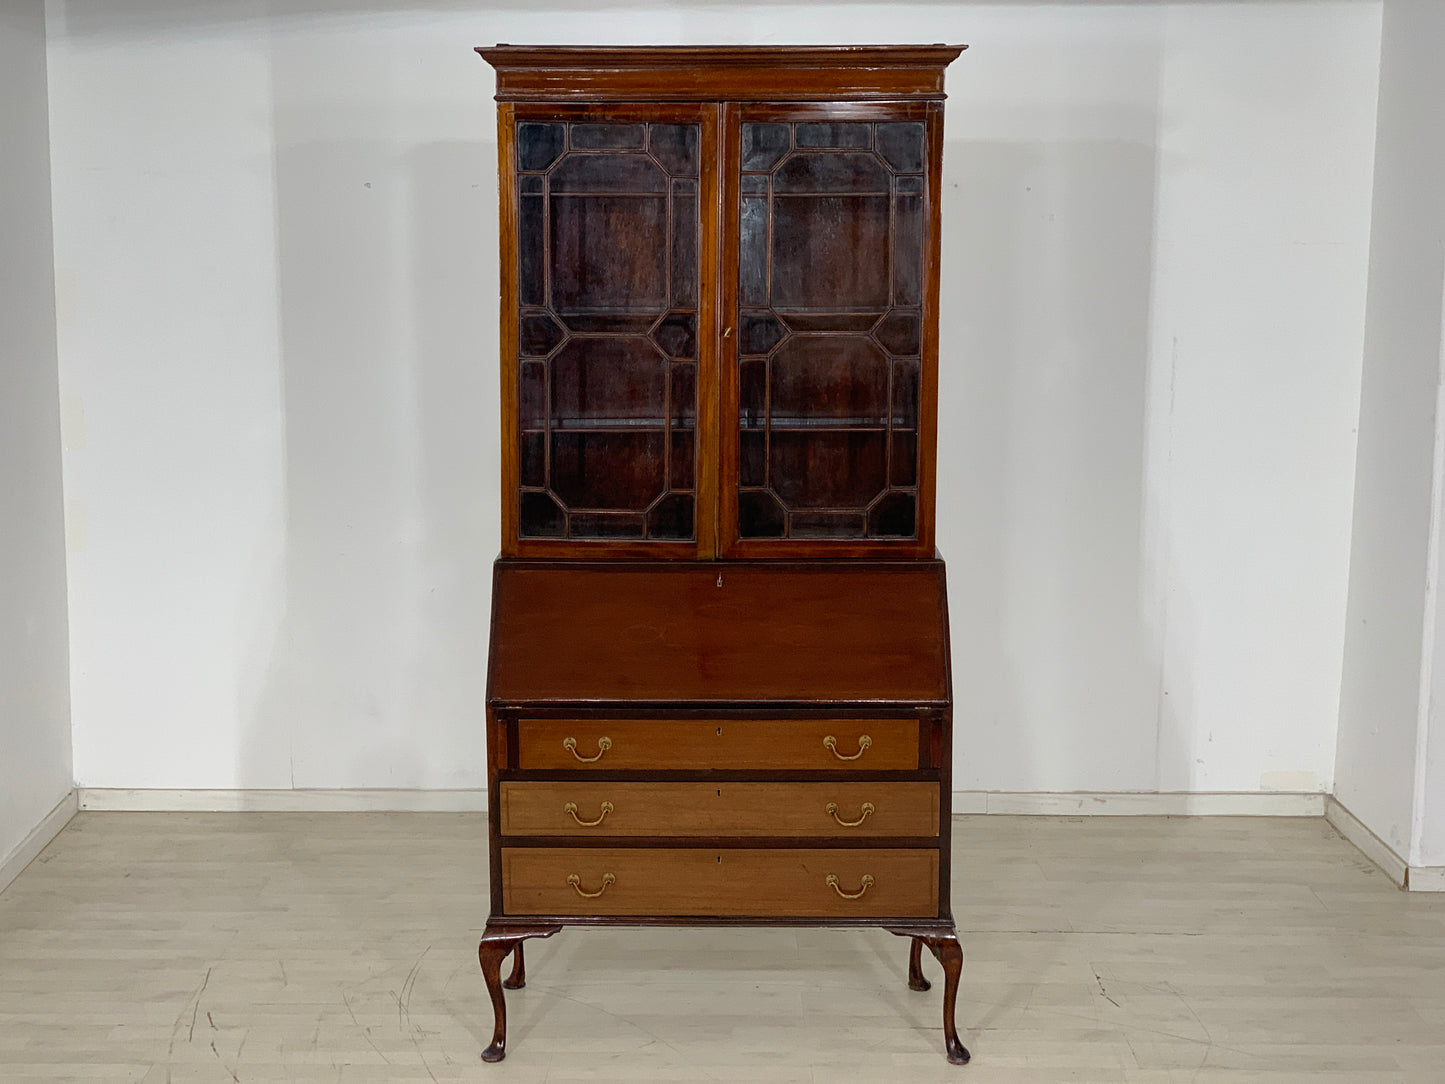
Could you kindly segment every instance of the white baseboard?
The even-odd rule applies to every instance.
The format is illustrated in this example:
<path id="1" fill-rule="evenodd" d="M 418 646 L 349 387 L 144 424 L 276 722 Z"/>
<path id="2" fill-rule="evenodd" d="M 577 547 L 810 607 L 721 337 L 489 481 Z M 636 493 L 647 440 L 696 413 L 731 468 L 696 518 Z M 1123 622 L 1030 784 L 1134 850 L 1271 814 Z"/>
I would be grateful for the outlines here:
<path id="1" fill-rule="evenodd" d="M 1445 866 L 1411 866 L 1408 871 L 1408 879 L 1407 886 L 1410 891 L 1423 892 L 1445 892 Z"/>
<path id="2" fill-rule="evenodd" d="M 224 812 L 239 811 L 317 812 L 386 811 L 484 812 L 487 807 L 485 790 L 284 789 L 261 790 L 123 789 L 81 788 L 79 802 L 83 810 Z M 955 815 L 986 814 L 1038 815 L 1245 816 L 1320 816 L 1325 811 L 1323 794 L 1257 793 L 1062 793 L 954 792 L 952 805 Z"/>
<path id="3" fill-rule="evenodd" d="M 1326 803 L 1325 814 L 1327 821 L 1399 887 L 1405 887 L 1409 880 L 1410 869 L 1408 863 L 1332 795 Z"/>
<path id="4" fill-rule="evenodd" d="M 1025 793 L 960 791 L 953 794 L 954 815 L 976 814 L 1075 816 L 1217 816 L 1318 817 L 1325 812 L 1325 795 L 1320 793 L 1250 792 L 1212 793 L 1170 792 L 1166 793 L 1132 792 Z"/>
<path id="5" fill-rule="evenodd" d="M 81 788 L 79 803 L 81 809 L 91 811 L 266 812 L 484 812 L 486 808 L 486 790 L 292 789 L 131 789 Z"/>
<path id="6" fill-rule="evenodd" d="M 27 836 L 12 853 L 0 861 L 0 892 L 4 891 L 65 827 L 78 810 L 78 791 L 72 788 Z"/>

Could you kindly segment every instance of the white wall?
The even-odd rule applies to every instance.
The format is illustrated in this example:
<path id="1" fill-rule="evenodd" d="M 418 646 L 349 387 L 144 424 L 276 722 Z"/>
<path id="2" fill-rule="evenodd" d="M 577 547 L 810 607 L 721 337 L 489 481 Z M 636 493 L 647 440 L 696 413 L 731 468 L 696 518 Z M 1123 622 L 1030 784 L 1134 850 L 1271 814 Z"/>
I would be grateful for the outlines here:
<path id="1" fill-rule="evenodd" d="M 1445 681 L 1445 666 L 1430 667 L 1432 651 L 1445 650 L 1445 639 L 1436 636 L 1439 560 L 1430 543 L 1440 505 L 1439 408 L 1445 251 L 1445 138 L 1435 106 L 1445 92 L 1445 75 L 1438 63 L 1438 45 L 1445 40 L 1445 8 L 1430 0 L 1389 0 L 1385 5 L 1373 225 L 1345 663 L 1338 740 L 1337 798 L 1400 855 L 1419 865 L 1424 743 L 1430 720 L 1433 682 Z"/>
<path id="2" fill-rule="evenodd" d="M 429 5 L 253 0 L 50 0 L 52 113 L 67 490 L 74 506 L 71 608 L 77 779 L 84 785 L 136 787 L 481 786 L 488 565 L 497 548 L 495 165 L 490 71 L 468 48 L 486 42 L 967 41 L 974 46 L 951 70 L 946 156 L 940 545 L 950 562 L 961 789 L 1328 789 L 1333 777 L 1363 320 L 1380 8 L 1374 0 L 1220 3 L 832 5 L 667 4 L 651 8 Z"/>
<path id="3" fill-rule="evenodd" d="M 71 789 L 72 777 L 66 646 L 66 593 L 51 234 L 44 18 L 41 0 L 0 0 L 0 491 L 0 867 Z"/>

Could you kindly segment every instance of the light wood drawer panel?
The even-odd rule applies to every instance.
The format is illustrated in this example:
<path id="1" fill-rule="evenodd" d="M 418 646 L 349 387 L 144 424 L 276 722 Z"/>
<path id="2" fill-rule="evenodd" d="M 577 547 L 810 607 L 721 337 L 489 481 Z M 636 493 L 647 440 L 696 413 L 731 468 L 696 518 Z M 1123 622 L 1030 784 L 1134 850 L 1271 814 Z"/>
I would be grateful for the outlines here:
<path id="1" fill-rule="evenodd" d="M 503 835 L 650 836 L 937 836 L 940 786 L 930 782 L 706 783 L 576 782 L 503 782 L 500 786 L 500 822 Z"/>
<path id="2" fill-rule="evenodd" d="M 524 769 L 704 769 L 913 770 L 919 767 L 919 722 L 909 719 L 861 720 L 522 720 L 518 722 L 519 766 Z M 835 738 L 832 750 L 824 743 L 827 737 Z"/>
<path id="3" fill-rule="evenodd" d="M 502 848 L 503 902 L 508 915 L 719 916 L 830 917 L 834 918 L 935 917 L 938 911 L 938 854 L 937 850 L 851 849 L 802 849 Z M 839 891 L 850 894 L 863 893 L 855 899 L 843 898 Z M 830 876 L 837 878 L 837 888 L 827 882 Z M 601 894 L 585 898 L 581 892 Z"/>

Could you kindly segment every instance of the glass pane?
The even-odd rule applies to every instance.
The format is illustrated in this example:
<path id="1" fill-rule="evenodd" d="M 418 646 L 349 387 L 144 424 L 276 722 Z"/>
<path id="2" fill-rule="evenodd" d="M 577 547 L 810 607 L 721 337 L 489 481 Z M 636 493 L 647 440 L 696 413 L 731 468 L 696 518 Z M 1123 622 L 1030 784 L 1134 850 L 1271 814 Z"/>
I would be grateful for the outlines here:
<path id="1" fill-rule="evenodd" d="M 914 493 L 895 491 L 885 496 L 873 509 L 868 518 L 868 533 L 876 537 L 913 537 L 916 533 L 916 499 Z"/>
<path id="2" fill-rule="evenodd" d="M 570 530 L 574 536 L 594 538 L 643 538 L 645 531 L 645 518 L 640 515 L 622 515 L 614 513 L 576 513 L 571 516 Z"/>
<path id="3" fill-rule="evenodd" d="M 796 142 L 798 147 L 869 148 L 872 137 L 872 124 L 852 122 L 836 123 L 804 123 L 796 125 Z"/>
<path id="4" fill-rule="evenodd" d="M 766 433 L 759 432 L 744 432 L 740 434 L 740 450 L 739 483 L 744 486 L 766 486 Z"/>
<path id="5" fill-rule="evenodd" d="M 743 171 L 739 207 L 738 528 L 742 538 L 916 538 L 919 402 L 927 129 L 919 122 L 812 121 L 793 124 L 743 124 Z"/>
<path id="6" fill-rule="evenodd" d="M 692 358 L 696 356 L 696 316 L 692 313 L 679 313 L 670 315 L 658 324 L 651 334 L 652 340 L 663 353 L 670 357 L 679 358 Z"/>
<path id="7" fill-rule="evenodd" d="M 519 196 L 517 237 L 518 251 L 518 273 L 517 278 L 519 302 L 523 305 L 542 305 L 546 302 L 544 269 L 546 260 L 545 233 L 545 200 L 540 196 Z"/>
<path id="8" fill-rule="evenodd" d="M 865 516 L 858 513 L 814 513 L 798 512 L 790 516 L 789 533 L 792 538 L 862 538 L 865 533 Z"/>
<path id="9" fill-rule="evenodd" d="M 644 146 L 646 134 L 645 124 L 600 123 L 596 124 L 572 124 L 571 141 L 572 149 L 640 149 Z"/>
<path id="10" fill-rule="evenodd" d="M 918 457 L 917 434 L 912 431 L 897 430 L 892 435 L 889 480 L 891 486 L 913 486 L 917 484 Z"/>
<path id="11" fill-rule="evenodd" d="M 739 493 L 738 511 L 740 534 L 745 538 L 783 537 L 784 532 L 784 511 L 776 498 L 766 491 L 752 490 Z"/>
<path id="12" fill-rule="evenodd" d="M 546 367 L 544 363 L 524 362 L 521 366 L 519 393 L 519 425 L 524 430 L 546 428 Z"/>
<path id="13" fill-rule="evenodd" d="M 553 317 L 546 313 L 523 315 L 520 322 L 520 351 L 523 356 L 544 356 L 552 351 L 565 337 L 566 331 Z"/>
<path id="14" fill-rule="evenodd" d="M 882 320 L 876 330 L 875 335 L 880 344 L 893 355 L 915 355 L 919 353 L 921 345 L 921 322 L 919 313 L 902 310 L 893 310 Z"/>
<path id="15" fill-rule="evenodd" d="M 522 432 L 521 437 L 520 480 L 523 486 L 544 487 L 546 480 L 546 434 L 542 432 Z"/>
<path id="16" fill-rule="evenodd" d="M 827 313 L 787 312 L 781 317 L 792 330 L 800 332 L 834 331 L 855 332 L 868 332 L 879 322 L 880 312 L 846 313 Z"/>
<path id="17" fill-rule="evenodd" d="M 672 384 L 671 391 L 671 423 L 678 428 L 690 429 L 695 425 L 697 412 L 696 365 L 690 362 L 678 362 L 670 366 Z"/>
<path id="18" fill-rule="evenodd" d="M 779 319 L 769 310 L 750 312 L 743 312 L 740 319 L 739 350 L 742 355 L 766 355 L 786 336 L 787 330 Z"/>
<path id="19" fill-rule="evenodd" d="M 838 154 L 797 154 L 787 160 L 773 175 L 774 192 L 791 193 L 871 193 L 885 195 L 889 194 L 889 175 L 887 169 L 871 154 L 842 153 Z"/>
<path id="20" fill-rule="evenodd" d="M 544 170 L 561 154 L 565 146 L 565 125 L 552 123 L 522 123 L 517 126 L 516 139 L 518 169 L 524 171 Z"/>
<path id="21" fill-rule="evenodd" d="M 698 171 L 699 129 L 694 125 L 677 125 L 653 124 L 651 131 L 651 150 L 653 155 L 670 174 L 679 177 L 697 177 Z"/>
<path id="22" fill-rule="evenodd" d="M 901 428 L 912 429 L 917 427 L 919 415 L 919 390 L 920 368 L 918 359 L 904 359 L 893 362 L 893 371 L 892 424 Z"/>
<path id="23" fill-rule="evenodd" d="M 698 289 L 697 258 L 700 224 L 697 208 L 697 200 L 690 183 L 676 182 L 673 187 L 673 221 L 671 241 L 671 303 L 673 307 L 695 307 L 698 302 Z"/>
<path id="24" fill-rule="evenodd" d="M 748 306 L 768 305 L 768 223 L 769 213 L 768 200 L 748 198 L 742 200 L 740 227 L 740 302 Z"/>
<path id="25" fill-rule="evenodd" d="M 873 342 L 861 336 L 807 336 L 792 339 L 777 351 L 771 366 L 771 424 L 776 428 L 819 423 L 871 426 L 884 426 L 888 408 L 888 360 Z"/>
<path id="26" fill-rule="evenodd" d="M 644 155 L 604 154 L 578 154 L 568 156 L 551 171 L 550 184 L 552 195 L 599 192 L 664 193 L 667 188 L 667 177 L 657 164 Z"/>
<path id="27" fill-rule="evenodd" d="M 900 122 L 896 123 L 882 123 L 877 126 L 877 151 L 897 173 L 917 173 L 923 171 L 924 161 L 925 127 L 921 122 Z"/>
<path id="28" fill-rule="evenodd" d="M 885 196 L 849 196 L 821 197 L 775 197 L 772 203 L 772 303 L 783 308 L 822 308 L 882 311 L 889 304 L 889 262 L 890 200 Z"/>
<path id="29" fill-rule="evenodd" d="M 668 200 L 664 197 L 621 195 L 589 196 L 560 196 L 554 193 L 550 202 L 551 228 L 551 306 L 560 312 L 647 308 L 662 311 L 668 304 L 667 246 L 658 243 L 667 233 Z"/>
<path id="30" fill-rule="evenodd" d="M 519 441 L 519 537 L 684 540 L 694 537 L 695 501 L 700 216 L 697 196 L 700 126 L 588 120 L 584 123 L 518 124 L 518 166 L 532 172 L 517 177 L 518 294 L 526 307 L 517 324 Z"/>
<path id="31" fill-rule="evenodd" d="M 694 434 L 692 430 L 674 429 L 671 434 L 670 473 L 670 487 L 674 490 L 695 490 L 695 467 Z"/>
<path id="32" fill-rule="evenodd" d="M 524 537 L 560 537 L 566 533 L 566 517 L 551 495 L 539 492 L 524 492 L 520 495 L 519 534 Z"/>
<path id="33" fill-rule="evenodd" d="M 740 423 L 743 429 L 760 428 L 766 424 L 766 362 L 761 360 L 742 361 L 739 366 L 739 411 Z"/>
<path id="34" fill-rule="evenodd" d="M 626 509 L 642 511 L 665 490 L 665 434 L 660 430 L 645 430 L 640 432 L 586 431 L 557 431 L 552 434 L 551 477 L 552 489 L 567 507 L 574 510 Z"/>
<path id="35" fill-rule="evenodd" d="M 898 305 L 917 305 L 921 304 L 923 264 L 922 258 L 923 236 L 923 202 L 920 196 L 899 196 L 896 200 L 895 242 L 894 251 L 894 303 Z"/>
<path id="36" fill-rule="evenodd" d="M 652 508 L 647 515 L 647 533 L 650 538 L 687 539 L 693 537 L 694 499 L 692 495 L 675 493 L 665 498 Z"/>
<path id="37" fill-rule="evenodd" d="M 866 507 L 887 488 L 886 469 L 886 438 L 883 432 L 835 430 L 811 431 L 781 430 L 773 433 L 770 440 L 769 475 L 772 489 L 790 509 L 834 509 Z"/>
<path id="38" fill-rule="evenodd" d="M 643 339 L 577 337 L 570 340 L 551 362 L 551 397 L 553 426 L 645 424 L 659 427 L 664 426 L 668 363 Z"/>
<path id="39" fill-rule="evenodd" d="M 621 312 L 609 312 L 598 314 L 579 313 L 570 311 L 557 319 L 564 320 L 567 328 L 574 332 L 595 334 L 604 333 L 622 333 L 639 337 L 646 336 L 657 319 L 657 312 L 644 312 L 636 314 Z"/>
<path id="40" fill-rule="evenodd" d="M 748 123 L 743 125 L 741 134 L 742 166 L 743 171 L 766 171 L 790 148 L 791 140 L 790 126 L 786 124 L 768 123 Z"/>

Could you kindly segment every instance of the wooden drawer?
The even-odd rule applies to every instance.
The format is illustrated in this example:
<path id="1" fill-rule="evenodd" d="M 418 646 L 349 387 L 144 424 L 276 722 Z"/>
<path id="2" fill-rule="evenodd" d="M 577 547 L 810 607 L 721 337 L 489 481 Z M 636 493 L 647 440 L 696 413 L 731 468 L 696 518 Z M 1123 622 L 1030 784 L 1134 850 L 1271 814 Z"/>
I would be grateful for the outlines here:
<path id="1" fill-rule="evenodd" d="M 919 766 L 919 721 L 910 719 L 856 720 L 554 720 L 522 719 L 518 724 L 518 767 L 525 769 L 582 769 L 617 770 L 644 769 L 703 770 L 707 769 L 916 770 Z"/>
<path id="2" fill-rule="evenodd" d="M 937 836 L 940 788 L 933 782 L 679 783 L 573 781 L 569 782 L 504 782 L 500 784 L 500 827 L 503 835 L 648 836 Z"/>
<path id="3" fill-rule="evenodd" d="M 720 916 L 827 917 L 831 918 L 934 917 L 938 914 L 938 851 L 929 849 L 802 849 L 502 848 L 503 902 L 508 915 Z"/>

